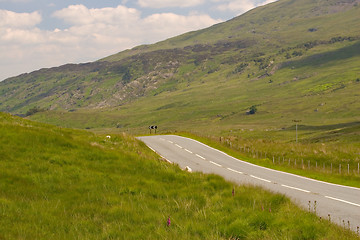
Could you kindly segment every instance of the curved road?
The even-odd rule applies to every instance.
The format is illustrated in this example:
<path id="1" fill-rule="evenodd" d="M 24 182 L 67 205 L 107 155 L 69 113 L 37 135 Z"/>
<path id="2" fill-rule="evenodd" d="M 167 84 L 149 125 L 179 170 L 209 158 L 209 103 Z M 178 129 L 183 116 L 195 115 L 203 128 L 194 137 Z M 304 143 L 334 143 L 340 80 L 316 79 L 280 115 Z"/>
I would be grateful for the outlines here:
<path id="1" fill-rule="evenodd" d="M 245 162 L 230 156 L 225 153 L 192 139 L 182 137 L 173 135 L 162 135 L 160 136 L 147 136 L 138 138 L 154 151 L 169 162 L 178 164 L 182 168 L 188 167 L 193 171 L 198 171 L 206 173 L 214 173 L 222 176 L 226 179 L 241 184 L 248 184 L 259 185 L 274 192 L 285 194 L 298 204 L 314 212 L 315 208 L 318 215 L 329 220 L 329 213 L 331 221 L 343 226 L 348 227 L 355 231 L 360 224 L 360 188 L 350 187 L 328 183 L 307 178 L 292 174 L 270 169 Z"/>

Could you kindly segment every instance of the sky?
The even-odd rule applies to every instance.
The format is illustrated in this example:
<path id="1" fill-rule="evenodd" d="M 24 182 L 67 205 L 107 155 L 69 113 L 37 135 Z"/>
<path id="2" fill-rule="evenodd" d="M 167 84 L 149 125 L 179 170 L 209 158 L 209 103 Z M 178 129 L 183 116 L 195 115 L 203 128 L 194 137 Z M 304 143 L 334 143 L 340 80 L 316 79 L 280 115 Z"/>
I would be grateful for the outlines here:
<path id="1" fill-rule="evenodd" d="M 139 45 L 155 43 L 184 33 L 209 27 L 217 23 L 225 21 L 242 14 L 251 9 L 276 1 L 274 0 L 86 0 L 0 0 L 0 81 L 10 77 L 44 68 L 59 66 L 68 63 L 81 63 L 94 61 L 119 52 Z"/>

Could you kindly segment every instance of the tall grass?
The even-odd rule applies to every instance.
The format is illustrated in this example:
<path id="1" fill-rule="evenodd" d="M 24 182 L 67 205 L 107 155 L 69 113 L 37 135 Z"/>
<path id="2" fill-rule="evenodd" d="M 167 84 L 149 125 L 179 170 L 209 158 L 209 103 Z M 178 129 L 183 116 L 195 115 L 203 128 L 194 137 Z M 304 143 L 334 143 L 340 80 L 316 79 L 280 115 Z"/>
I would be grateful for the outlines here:
<path id="1" fill-rule="evenodd" d="M 0 239 L 345 239 L 356 239 L 356 234 L 318 218 L 314 214 L 301 210 L 282 195 L 270 193 L 258 187 L 246 186 L 237 186 L 217 176 L 198 173 L 187 173 L 175 166 L 162 161 L 142 143 L 125 134 L 110 134 L 111 138 L 82 131 L 65 129 L 28 121 L 0 113 Z M 172 223 L 167 224 L 168 217 Z M 235 195 L 231 196 L 234 188 Z"/>

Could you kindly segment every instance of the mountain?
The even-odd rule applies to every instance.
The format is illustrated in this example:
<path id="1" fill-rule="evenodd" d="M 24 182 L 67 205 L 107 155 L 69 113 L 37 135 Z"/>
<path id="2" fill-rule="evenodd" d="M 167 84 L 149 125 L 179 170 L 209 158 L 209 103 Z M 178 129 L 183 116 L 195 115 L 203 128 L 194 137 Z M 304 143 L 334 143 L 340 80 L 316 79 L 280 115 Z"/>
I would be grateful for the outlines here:
<path id="1" fill-rule="evenodd" d="M 70 64 L 54 68 L 46 69 L 8 79 L 0 83 L 0 110 L 17 114 L 30 114 L 43 110 L 47 110 L 31 117 L 37 120 L 62 125 L 81 128 L 106 127 L 133 128 L 155 123 L 160 124 L 170 129 L 216 126 L 235 126 L 242 124 L 274 126 L 279 127 L 290 124 L 293 119 L 301 119 L 312 124 L 332 124 L 342 122 L 357 122 L 360 105 L 358 100 L 360 89 L 360 0 L 281 0 L 274 3 L 257 8 L 231 20 L 199 31 L 191 32 L 151 45 L 140 46 L 105 58 L 95 62 L 83 64 Z M 258 111 L 250 116 L 245 113 L 254 105 Z"/>

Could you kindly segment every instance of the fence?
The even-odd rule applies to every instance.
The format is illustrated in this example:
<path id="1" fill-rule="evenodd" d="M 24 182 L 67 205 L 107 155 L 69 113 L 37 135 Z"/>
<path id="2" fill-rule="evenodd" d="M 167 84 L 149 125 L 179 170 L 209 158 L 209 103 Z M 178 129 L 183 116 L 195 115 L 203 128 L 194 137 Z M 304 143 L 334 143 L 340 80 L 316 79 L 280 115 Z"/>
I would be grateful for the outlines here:
<path id="1" fill-rule="evenodd" d="M 243 153 L 247 156 L 256 159 L 262 159 L 274 165 L 279 165 L 283 166 L 287 165 L 289 167 L 301 169 L 306 170 L 318 171 L 331 174 L 335 174 L 360 175 L 360 165 L 359 161 L 348 161 L 352 163 L 327 162 L 319 162 L 315 160 L 310 160 L 302 158 L 294 158 L 286 157 L 283 155 L 277 155 L 265 152 L 263 152 L 247 146 L 239 146 L 232 144 L 230 140 L 220 138 L 220 142 L 222 142 L 232 148 L 238 150 Z"/>

